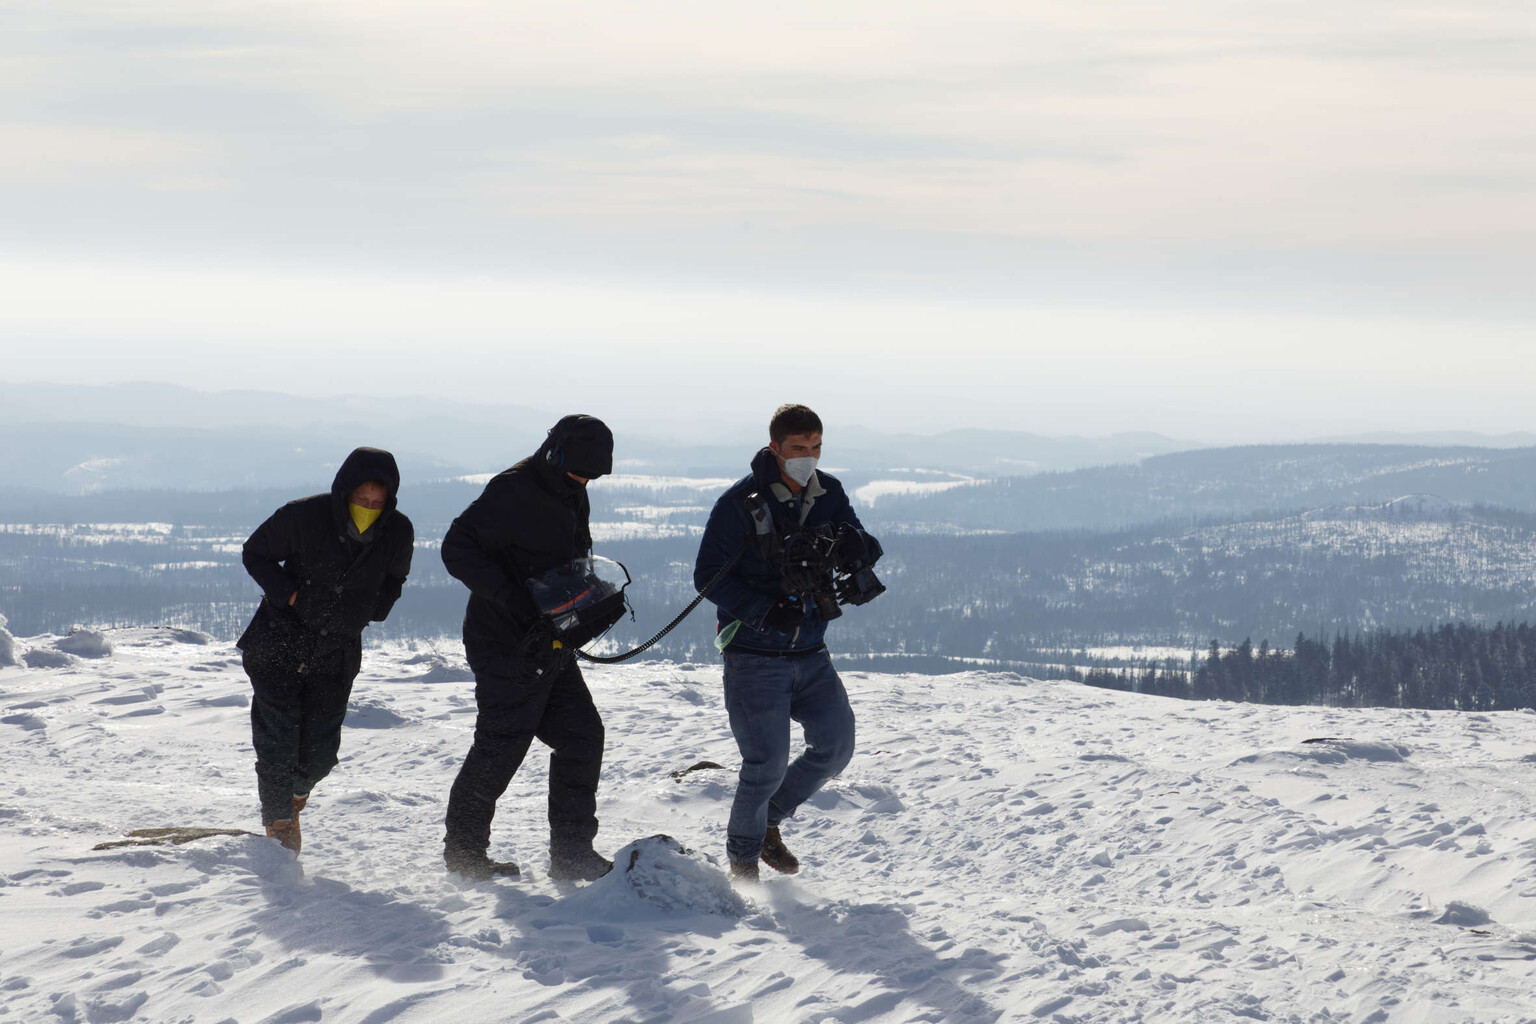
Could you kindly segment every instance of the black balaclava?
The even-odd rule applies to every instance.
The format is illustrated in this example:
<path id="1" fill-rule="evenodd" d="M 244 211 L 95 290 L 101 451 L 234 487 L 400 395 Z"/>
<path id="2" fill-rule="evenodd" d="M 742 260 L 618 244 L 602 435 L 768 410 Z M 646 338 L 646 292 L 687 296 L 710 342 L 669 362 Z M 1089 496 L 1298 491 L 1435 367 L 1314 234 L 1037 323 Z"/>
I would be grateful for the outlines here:
<path id="1" fill-rule="evenodd" d="M 543 448 L 547 463 L 562 471 L 589 479 L 612 473 L 613 436 L 611 431 L 600 419 L 582 414 L 573 414 L 562 418 L 551 430 Z"/>

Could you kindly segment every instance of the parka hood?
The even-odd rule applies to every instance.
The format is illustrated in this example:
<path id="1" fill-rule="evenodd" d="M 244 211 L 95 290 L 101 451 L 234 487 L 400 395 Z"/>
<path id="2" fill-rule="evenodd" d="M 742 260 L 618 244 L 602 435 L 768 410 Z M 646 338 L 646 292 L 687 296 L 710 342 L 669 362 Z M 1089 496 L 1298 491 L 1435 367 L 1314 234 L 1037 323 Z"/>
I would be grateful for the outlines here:
<path id="1" fill-rule="evenodd" d="M 775 483 L 781 482 L 782 476 L 782 470 L 771 447 L 763 446 L 752 459 L 751 466 L 752 475 L 761 488 L 765 489 Z"/>
<path id="2" fill-rule="evenodd" d="M 348 500 L 351 492 L 361 485 L 370 481 L 378 481 L 386 486 L 387 498 L 381 522 L 396 508 L 400 478 L 396 462 L 391 452 L 367 446 L 354 449 L 346 458 L 338 469 L 331 488 L 333 510 L 340 526 L 350 522 Z"/>

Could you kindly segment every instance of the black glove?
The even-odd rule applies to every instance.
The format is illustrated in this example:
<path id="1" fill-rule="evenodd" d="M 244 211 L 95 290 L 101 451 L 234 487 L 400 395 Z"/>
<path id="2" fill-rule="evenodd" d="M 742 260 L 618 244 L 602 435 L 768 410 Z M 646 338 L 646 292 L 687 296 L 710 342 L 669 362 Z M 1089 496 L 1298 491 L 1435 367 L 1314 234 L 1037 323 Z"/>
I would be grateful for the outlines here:
<path id="1" fill-rule="evenodd" d="M 852 572 L 865 564 L 866 549 L 864 534 L 850 525 L 844 523 L 838 530 L 832 550 L 832 556 L 835 568 L 842 572 Z"/>
<path id="2" fill-rule="evenodd" d="M 836 569 L 841 572 L 850 573 L 862 568 L 873 566 L 879 559 L 883 553 L 877 539 L 850 524 L 844 523 L 839 528 L 833 548 L 833 558 Z"/>
<path id="3" fill-rule="evenodd" d="M 520 647 L 520 655 L 525 659 L 536 662 L 557 660 L 564 654 L 564 645 L 552 623 L 546 616 L 540 616 L 525 634 Z"/>
<path id="4" fill-rule="evenodd" d="M 766 628 L 781 633 L 791 633 L 800 625 L 804 618 L 804 607 L 796 596 L 785 596 L 773 605 L 764 616 L 763 623 Z"/>

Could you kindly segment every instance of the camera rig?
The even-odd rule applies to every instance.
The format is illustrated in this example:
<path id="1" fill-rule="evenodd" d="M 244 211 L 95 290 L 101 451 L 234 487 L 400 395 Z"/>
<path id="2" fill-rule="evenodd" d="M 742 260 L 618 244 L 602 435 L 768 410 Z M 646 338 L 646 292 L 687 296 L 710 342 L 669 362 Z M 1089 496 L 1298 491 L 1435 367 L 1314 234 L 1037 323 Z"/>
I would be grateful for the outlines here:
<path id="1" fill-rule="evenodd" d="M 843 605 L 862 605 L 881 595 L 887 588 L 873 573 L 872 565 L 883 553 L 877 541 L 849 524 L 823 524 L 816 527 L 798 529 L 781 538 L 779 562 L 782 574 L 784 592 L 814 603 L 824 621 L 840 617 Z"/>

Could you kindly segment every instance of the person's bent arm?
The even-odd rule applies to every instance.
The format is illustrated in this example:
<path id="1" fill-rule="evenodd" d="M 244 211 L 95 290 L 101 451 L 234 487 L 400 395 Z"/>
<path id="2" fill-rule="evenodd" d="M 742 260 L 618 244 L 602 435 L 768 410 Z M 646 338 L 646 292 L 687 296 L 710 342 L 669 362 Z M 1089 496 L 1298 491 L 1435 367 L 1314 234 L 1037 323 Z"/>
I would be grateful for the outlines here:
<path id="1" fill-rule="evenodd" d="M 734 508 L 729 493 L 717 502 L 710 516 L 700 544 L 694 574 L 695 590 L 702 590 L 749 541 L 754 541 L 744 512 Z M 728 571 L 707 595 L 708 599 L 731 616 L 758 628 L 780 595 L 766 595 Z M 752 553 L 748 551 L 742 558 L 750 557 Z"/>
<path id="2" fill-rule="evenodd" d="M 408 519 L 396 514 L 397 523 L 392 524 L 392 529 L 402 531 L 404 536 L 386 569 L 386 573 L 371 617 L 372 621 L 384 621 L 399 598 L 410 570 L 414 544 L 414 530 Z"/>
<path id="3" fill-rule="evenodd" d="M 286 572 L 281 563 L 290 558 L 299 550 L 296 517 L 291 507 L 285 505 L 261 524 L 245 542 L 242 549 L 242 565 L 263 591 L 267 600 L 282 609 L 292 605 L 298 589 L 298 583 Z"/>
<path id="4" fill-rule="evenodd" d="M 873 565 L 884 551 L 882 547 L 874 536 L 864 529 L 845 492 L 841 497 L 841 502 L 832 515 L 832 521 L 855 529 L 865 540 L 865 547 L 873 556 L 866 560 L 865 565 Z"/>
<path id="5" fill-rule="evenodd" d="M 523 581 L 510 579 L 495 554 L 514 543 L 513 524 L 515 517 L 509 514 L 510 495 L 501 494 L 495 479 L 486 490 L 452 523 L 443 540 L 441 554 L 444 565 L 449 574 L 464 583 L 472 593 L 509 609 L 532 607 L 532 599 L 527 594 Z"/>

